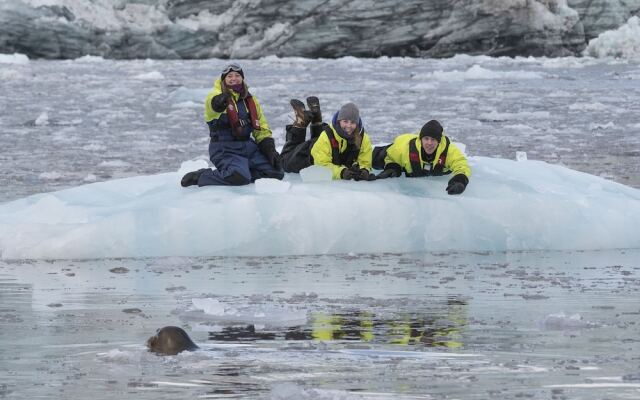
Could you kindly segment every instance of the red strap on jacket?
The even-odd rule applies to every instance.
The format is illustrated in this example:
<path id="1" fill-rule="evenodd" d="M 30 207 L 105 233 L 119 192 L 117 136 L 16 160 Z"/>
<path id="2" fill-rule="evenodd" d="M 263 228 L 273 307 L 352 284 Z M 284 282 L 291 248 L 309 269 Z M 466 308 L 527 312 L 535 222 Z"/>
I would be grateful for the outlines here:
<path id="1" fill-rule="evenodd" d="M 235 136 L 240 136 L 242 132 L 239 115 L 237 108 L 237 104 L 230 98 L 226 109 L 228 118 L 233 132 Z M 249 95 L 243 100 L 247 107 L 253 129 L 259 130 L 260 126 L 256 104 L 251 95 Z"/>
<path id="2" fill-rule="evenodd" d="M 424 176 L 439 176 L 450 173 L 450 171 L 445 173 L 444 168 L 450 142 L 449 137 L 446 137 L 446 143 L 443 151 L 440 155 L 433 169 L 429 171 L 425 171 L 420 161 L 419 151 L 416 146 L 415 140 L 411 140 L 409 144 L 409 158 L 412 170 L 411 176 L 415 177 Z M 430 165 L 429 162 L 425 162 L 425 165 Z"/>
<path id="3" fill-rule="evenodd" d="M 254 100 L 252 96 L 248 94 L 248 96 L 245 100 L 245 102 L 249 111 L 250 116 L 253 129 L 260 130 L 260 122 L 258 116 L 257 108 Z"/>

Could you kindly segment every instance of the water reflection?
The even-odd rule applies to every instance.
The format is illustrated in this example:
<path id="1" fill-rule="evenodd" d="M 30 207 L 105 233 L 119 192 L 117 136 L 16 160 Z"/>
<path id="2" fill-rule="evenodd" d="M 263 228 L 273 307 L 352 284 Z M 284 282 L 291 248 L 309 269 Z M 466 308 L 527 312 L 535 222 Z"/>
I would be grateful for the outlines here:
<path id="1" fill-rule="evenodd" d="M 450 298 L 438 307 L 422 312 L 405 313 L 401 311 L 391 316 L 378 315 L 368 310 L 351 310 L 335 312 L 318 311 L 311 314 L 308 325 L 286 327 L 279 330 L 257 329 L 254 324 L 227 326 L 220 331 L 208 333 L 208 339 L 215 341 L 236 342 L 251 341 L 280 340 L 349 341 L 368 343 L 383 343 L 399 345 L 420 345 L 431 347 L 459 348 L 463 346 L 463 333 L 468 324 L 468 302 L 461 298 Z"/>
<path id="2" fill-rule="evenodd" d="M 117 397 L 161 400 L 183 398 L 303 399 L 354 398 L 407 399 L 424 398 L 491 399 L 638 399 L 637 383 L 639 344 L 640 250 L 587 252 L 546 252 L 367 255 L 356 257 L 316 256 L 266 259 L 222 258 L 196 260 L 179 258 L 141 260 L 71 261 L 0 263 L 0 398 L 55 398 L 75 399 Z M 161 325 L 183 325 L 202 350 L 163 358 L 147 351 L 143 342 Z M 211 298 L 211 313 L 193 309 L 193 298 Z M 573 314 L 582 318 L 576 326 Z"/>

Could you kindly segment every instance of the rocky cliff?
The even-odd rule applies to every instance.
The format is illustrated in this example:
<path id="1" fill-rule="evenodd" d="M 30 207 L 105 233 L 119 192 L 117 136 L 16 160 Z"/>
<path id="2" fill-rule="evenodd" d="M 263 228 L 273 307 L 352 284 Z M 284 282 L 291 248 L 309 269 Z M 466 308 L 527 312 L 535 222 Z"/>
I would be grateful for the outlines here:
<path id="1" fill-rule="evenodd" d="M 640 13 L 640 0 L 406 0 L 401 2 L 386 0 L 202 0 L 1 0 L 0 5 L 0 53 L 22 53 L 34 58 L 76 58 L 88 54 L 114 58 L 257 58 L 268 55 L 334 58 L 343 56 L 372 57 L 383 56 L 446 57 L 459 53 L 516 56 L 553 56 L 578 55 L 592 38 L 603 32 L 621 26 L 630 16 Z"/>

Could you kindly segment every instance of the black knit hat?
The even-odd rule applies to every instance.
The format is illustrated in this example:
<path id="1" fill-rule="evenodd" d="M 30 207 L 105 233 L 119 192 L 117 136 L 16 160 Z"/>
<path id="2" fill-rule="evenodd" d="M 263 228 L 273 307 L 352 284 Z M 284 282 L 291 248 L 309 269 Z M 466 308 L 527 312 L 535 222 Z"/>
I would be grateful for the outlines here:
<path id="1" fill-rule="evenodd" d="M 244 74 L 242 69 L 240 65 L 238 64 L 232 63 L 224 67 L 221 73 L 221 79 L 224 80 L 227 74 L 228 74 L 233 71 L 234 72 L 236 72 L 241 75 L 244 80 Z"/>
<path id="2" fill-rule="evenodd" d="M 433 138 L 438 141 L 440 141 L 442 137 L 443 132 L 443 128 L 439 122 L 435 120 L 431 120 L 425 124 L 421 129 L 419 137 L 421 139 L 426 136 Z"/>

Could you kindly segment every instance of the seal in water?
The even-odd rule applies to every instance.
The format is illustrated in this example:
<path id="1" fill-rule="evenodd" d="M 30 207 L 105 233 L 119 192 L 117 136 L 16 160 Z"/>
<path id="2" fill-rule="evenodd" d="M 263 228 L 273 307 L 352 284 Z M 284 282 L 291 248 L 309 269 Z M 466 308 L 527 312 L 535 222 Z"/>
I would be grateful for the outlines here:
<path id="1" fill-rule="evenodd" d="M 190 338 L 182 328 L 174 326 L 165 326 L 165 327 L 158 329 L 155 335 L 150 337 L 147 341 L 147 347 L 154 352 L 163 355 L 175 355 L 185 350 L 192 351 L 198 349 L 198 347 Z"/>

